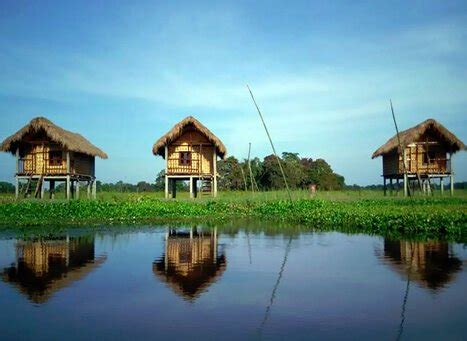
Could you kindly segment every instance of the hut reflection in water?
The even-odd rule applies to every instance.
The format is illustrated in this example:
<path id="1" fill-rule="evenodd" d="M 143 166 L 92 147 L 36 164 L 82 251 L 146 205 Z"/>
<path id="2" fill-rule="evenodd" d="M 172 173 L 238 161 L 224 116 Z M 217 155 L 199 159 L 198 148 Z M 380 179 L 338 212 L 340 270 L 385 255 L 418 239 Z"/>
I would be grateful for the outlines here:
<path id="1" fill-rule="evenodd" d="M 23 241 L 21 240 L 16 243 L 16 262 L 9 267 L 4 269 L 2 276 L 4 282 L 10 283 L 16 287 L 30 299 L 33 303 L 44 303 L 55 293 L 74 282 L 83 278 L 106 260 L 105 255 L 95 258 L 94 241 L 94 237 L 88 236 L 71 238 L 68 237 L 50 240 L 39 240 Z"/>
<path id="2" fill-rule="evenodd" d="M 188 231 L 178 231 L 175 229 L 170 229 L 166 235 L 165 246 L 165 252 L 163 256 L 153 263 L 153 271 L 156 276 L 165 283 L 178 295 L 187 300 L 191 301 L 195 299 L 213 283 L 216 282 L 225 270 L 226 266 L 226 258 L 222 251 L 220 253 L 218 249 L 217 233 L 216 229 L 208 230 L 204 230 L 195 228 Z"/>
<path id="3" fill-rule="evenodd" d="M 461 270 L 462 266 L 462 261 L 453 255 L 450 245 L 446 242 L 434 241 L 424 242 L 402 241 L 396 241 L 385 238 L 384 245 L 384 258 L 389 261 L 391 268 L 401 275 L 405 279 L 412 281 L 423 287 L 436 291 L 442 288 L 454 279 L 455 274 Z"/>

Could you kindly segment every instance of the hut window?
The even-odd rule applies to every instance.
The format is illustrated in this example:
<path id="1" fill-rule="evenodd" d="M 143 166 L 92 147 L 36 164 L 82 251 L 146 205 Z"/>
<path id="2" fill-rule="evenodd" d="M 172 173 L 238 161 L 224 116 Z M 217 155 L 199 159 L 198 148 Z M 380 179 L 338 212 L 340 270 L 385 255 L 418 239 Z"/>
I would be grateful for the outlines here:
<path id="1" fill-rule="evenodd" d="M 61 166 L 62 164 L 62 151 L 49 151 L 49 165 L 52 166 Z"/>
<path id="2" fill-rule="evenodd" d="M 436 156 L 434 151 L 423 152 L 423 164 L 428 164 L 434 160 Z"/>
<path id="3" fill-rule="evenodd" d="M 189 166 L 191 165 L 192 157 L 191 152 L 187 151 L 185 152 L 180 152 L 180 159 L 179 161 L 180 165 L 185 166 Z"/>

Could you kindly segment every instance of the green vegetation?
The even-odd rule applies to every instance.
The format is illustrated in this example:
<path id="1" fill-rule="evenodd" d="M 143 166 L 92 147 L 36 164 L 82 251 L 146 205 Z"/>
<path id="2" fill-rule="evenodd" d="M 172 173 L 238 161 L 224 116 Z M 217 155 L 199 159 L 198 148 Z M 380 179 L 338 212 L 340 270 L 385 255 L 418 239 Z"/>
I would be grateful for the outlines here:
<path id="1" fill-rule="evenodd" d="M 358 191 L 324 192 L 313 195 L 306 191 L 293 191 L 294 202 L 285 201 L 286 195 L 283 191 L 252 193 L 242 192 L 224 192 L 216 199 L 188 200 L 190 199 L 168 200 L 161 199 L 162 193 L 100 193 L 98 201 L 78 200 L 68 202 L 58 200 L 53 202 L 33 200 L 24 200 L 16 202 L 9 196 L 0 197 L 0 225 L 5 227 L 33 225 L 62 224 L 72 224 L 87 225 L 96 223 L 107 224 L 161 222 L 217 222 L 231 219 L 248 218 L 267 220 L 273 224 L 277 222 L 285 222 L 297 224 L 317 230 L 337 230 L 383 234 L 400 233 L 408 235 L 419 234 L 461 240 L 467 240 L 467 198 L 466 191 L 459 191 L 456 197 L 420 197 L 407 199 L 400 197 L 383 197 L 380 191 Z"/>

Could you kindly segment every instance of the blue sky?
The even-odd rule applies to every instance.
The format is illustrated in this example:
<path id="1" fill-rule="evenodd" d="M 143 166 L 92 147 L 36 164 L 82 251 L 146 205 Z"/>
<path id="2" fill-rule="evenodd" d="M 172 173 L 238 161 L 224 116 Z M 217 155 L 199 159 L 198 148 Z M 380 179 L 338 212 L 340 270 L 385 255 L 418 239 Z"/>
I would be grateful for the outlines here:
<path id="1" fill-rule="evenodd" d="M 388 102 L 392 97 L 401 130 L 431 117 L 438 120 L 465 142 L 467 138 L 467 3 L 463 1 L 363 1 L 333 2 L 291 1 L 285 2 L 259 1 L 207 2 L 104 1 L 88 2 L 10 1 L 0 2 L 0 139 L 10 136 L 35 116 L 45 116 L 64 128 L 79 132 L 110 155 L 108 159 L 97 162 L 97 176 L 104 181 L 153 181 L 164 162 L 151 154 L 152 143 L 186 115 L 194 115 L 224 141 L 230 154 L 242 158 L 247 156 L 248 142 L 252 142 L 253 154 L 260 157 L 270 154 L 268 142 L 245 86 L 250 85 L 265 116 L 278 150 L 296 152 L 303 156 L 326 159 L 337 172 L 345 176 L 347 183 L 367 184 L 381 182 L 381 159 L 371 160 L 372 152 L 394 134 Z M 13 181 L 14 158 L 4 153 L 0 158 L 0 181 Z M 467 181 L 467 157 L 465 152 L 455 155 L 456 180 Z"/>

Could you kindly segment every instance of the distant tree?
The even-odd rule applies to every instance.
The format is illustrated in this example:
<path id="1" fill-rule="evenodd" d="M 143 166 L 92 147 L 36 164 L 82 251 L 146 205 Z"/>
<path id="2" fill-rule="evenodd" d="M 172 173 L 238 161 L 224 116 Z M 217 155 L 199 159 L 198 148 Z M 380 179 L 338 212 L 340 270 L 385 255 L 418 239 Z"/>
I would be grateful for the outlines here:
<path id="1" fill-rule="evenodd" d="M 344 177 L 338 174 L 334 173 L 330 165 L 323 159 L 318 159 L 314 161 L 311 159 L 302 159 L 301 163 L 304 167 L 307 175 L 305 183 L 308 185 L 311 184 L 315 184 L 319 189 L 326 190 L 338 190 L 342 189 L 345 185 L 345 181 Z"/>
<path id="2" fill-rule="evenodd" d="M 137 192 L 150 192 L 154 190 L 154 186 L 149 183 L 144 181 L 139 181 L 136 186 Z"/>
<path id="3" fill-rule="evenodd" d="M 262 173 L 260 177 L 259 182 L 263 189 L 280 189 L 284 188 L 284 181 L 282 177 L 281 173 L 276 157 L 273 155 L 269 155 L 264 158 L 263 162 Z"/>
<path id="4" fill-rule="evenodd" d="M 218 183 L 219 189 L 224 190 L 237 190 L 244 189 L 244 182 L 241 167 L 243 167 L 245 173 L 247 169 L 241 164 L 238 161 L 234 156 L 230 156 L 224 160 L 219 161 L 217 167 L 219 175 L 219 179 Z"/>
<path id="5" fill-rule="evenodd" d="M 15 186 L 12 184 L 8 182 L 0 182 L 0 193 L 14 193 L 15 191 Z"/>
<path id="6" fill-rule="evenodd" d="M 154 186 L 156 191 L 161 191 L 165 190 L 165 170 L 162 170 L 157 174 L 155 182 L 155 186 Z"/>

